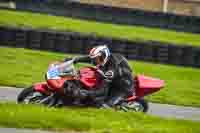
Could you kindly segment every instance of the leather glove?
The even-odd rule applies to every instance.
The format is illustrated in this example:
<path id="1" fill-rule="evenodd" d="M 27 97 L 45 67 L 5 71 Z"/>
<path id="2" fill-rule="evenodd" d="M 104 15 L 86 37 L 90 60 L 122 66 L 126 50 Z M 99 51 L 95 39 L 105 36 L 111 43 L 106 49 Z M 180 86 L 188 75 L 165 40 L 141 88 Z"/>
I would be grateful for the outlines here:
<path id="1" fill-rule="evenodd" d="M 65 62 L 73 59 L 68 57 L 64 59 L 64 63 Z"/>

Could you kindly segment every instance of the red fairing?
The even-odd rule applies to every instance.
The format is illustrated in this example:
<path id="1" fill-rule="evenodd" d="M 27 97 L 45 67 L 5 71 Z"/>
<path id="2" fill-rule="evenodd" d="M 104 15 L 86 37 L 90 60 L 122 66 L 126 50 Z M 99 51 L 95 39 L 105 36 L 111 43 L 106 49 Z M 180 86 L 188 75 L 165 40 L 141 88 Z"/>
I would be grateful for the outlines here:
<path id="1" fill-rule="evenodd" d="M 96 71 L 96 69 L 91 67 L 86 67 L 88 68 L 84 68 L 80 69 L 80 79 L 81 83 L 85 86 L 86 89 L 93 89 L 101 83 L 101 81 L 99 79 L 99 75 Z"/>
<path id="2" fill-rule="evenodd" d="M 65 84 L 66 79 L 62 78 L 58 79 L 49 79 L 48 78 L 47 83 L 50 87 L 52 91 L 57 91 L 63 88 L 64 82 Z"/>
<path id="3" fill-rule="evenodd" d="M 41 83 L 34 84 L 34 86 L 33 86 L 36 91 L 43 93 L 48 93 L 47 90 L 48 92 L 48 87 L 46 83 L 45 82 L 41 82 Z"/>
<path id="4" fill-rule="evenodd" d="M 155 92 L 160 90 L 160 89 L 164 87 L 164 83 L 165 84 L 163 80 L 158 79 L 142 75 L 138 75 L 136 78 L 137 82 L 137 89 L 136 91 L 137 95 L 142 96 L 144 96 Z"/>

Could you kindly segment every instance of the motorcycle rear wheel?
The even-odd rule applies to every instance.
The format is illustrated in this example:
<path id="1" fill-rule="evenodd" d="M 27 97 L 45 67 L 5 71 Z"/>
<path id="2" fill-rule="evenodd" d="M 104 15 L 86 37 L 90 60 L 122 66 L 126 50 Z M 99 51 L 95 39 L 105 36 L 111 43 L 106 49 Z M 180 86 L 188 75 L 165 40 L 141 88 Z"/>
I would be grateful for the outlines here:
<path id="1" fill-rule="evenodd" d="M 135 101 L 131 101 L 127 103 L 126 103 L 120 107 L 122 108 L 121 109 L 125 111 L 126 112 L 131 112 L 129 111 L 138 112 L 142 112 L 146 113 L 148 110 L 149 106 L 147 101 L 143 99 L 138 99 Z"/>

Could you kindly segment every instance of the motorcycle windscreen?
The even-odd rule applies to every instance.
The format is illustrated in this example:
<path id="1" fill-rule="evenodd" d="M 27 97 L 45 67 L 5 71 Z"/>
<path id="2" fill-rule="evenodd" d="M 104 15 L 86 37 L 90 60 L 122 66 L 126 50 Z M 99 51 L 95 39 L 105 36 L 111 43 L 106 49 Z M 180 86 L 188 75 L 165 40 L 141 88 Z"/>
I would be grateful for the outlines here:
<path id="1" fill-rule="evenodd" d="M 49 79 L 60 79 L 60 76 L 69 75 L 74 75 L 75 71 L 74 73 L 75 70 L 74 69 L 73 61 L 68 61 L 63 63 L 62 63 L 58 65 L 54 65 L 50 66 L 46 74 L 48 80 Z"/>
<path id="2" fill-rule="evenodd" d="M 159 91 L 160 89 L 164 87 L 164 81 L 159 79 L 154 78 L 142 75 L 139 75 L 135 78 L 137 78 L 137 86 L 138 84 L 137 93 L 138 95 L 143 96 Z"/>
<path id="3" fill-rule="evenodd" d="M 95 68 L 89 67 L 85 68 L 80 69 L 80 81 L 85 88 L 86 89 L 95 89 L 101 82 L 99 79 L 99 75 L 96 71 Z"/>

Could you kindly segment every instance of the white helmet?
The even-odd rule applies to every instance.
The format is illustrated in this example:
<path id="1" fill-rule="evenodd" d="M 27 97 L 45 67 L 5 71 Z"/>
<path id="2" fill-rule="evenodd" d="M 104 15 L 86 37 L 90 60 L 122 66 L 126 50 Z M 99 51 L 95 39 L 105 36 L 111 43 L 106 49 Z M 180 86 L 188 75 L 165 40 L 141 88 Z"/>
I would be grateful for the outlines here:
<path id="1" fill-rule="evenodd" d="M 103 45 L 95 47 L 90 50 L 89 57 L 93 59 L 97 57 L 101 57 L 102 59 L 102 65 L 101 63 L 102 66 L 105 65 L 105 64 L 107 61 L 110 55 L 110 51 L 106 45 Z"/>

